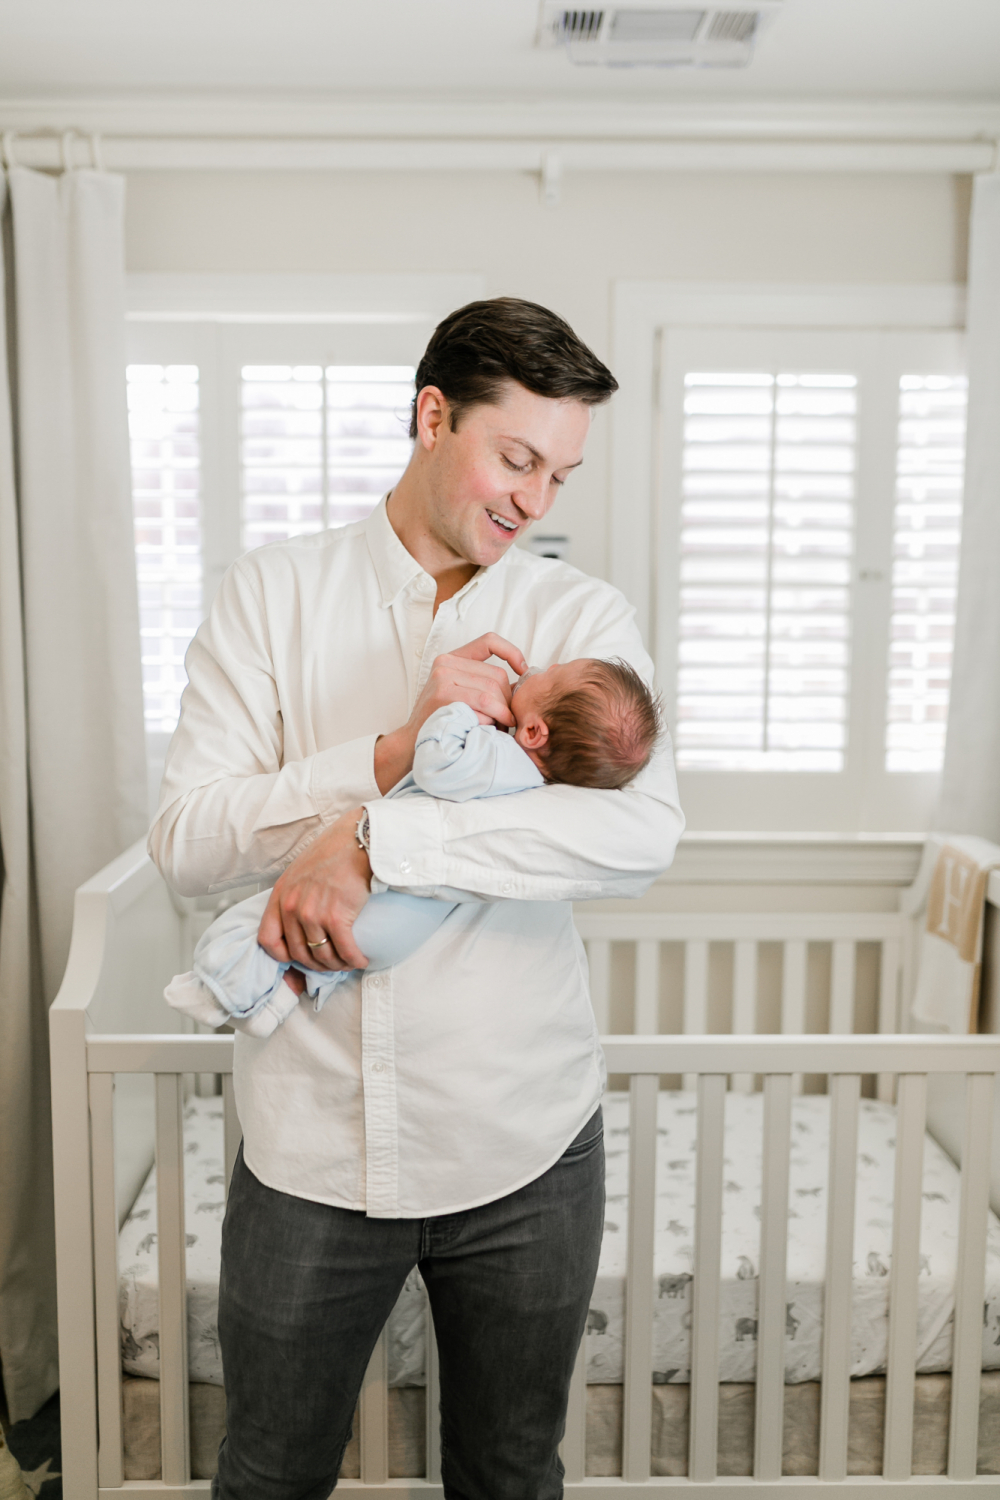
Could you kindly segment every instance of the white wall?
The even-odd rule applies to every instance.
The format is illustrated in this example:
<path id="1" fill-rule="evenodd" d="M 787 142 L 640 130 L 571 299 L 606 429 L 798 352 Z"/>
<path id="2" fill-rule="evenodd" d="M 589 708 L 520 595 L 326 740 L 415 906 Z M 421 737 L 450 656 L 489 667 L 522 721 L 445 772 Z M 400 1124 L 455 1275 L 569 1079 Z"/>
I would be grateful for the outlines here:
<path id="1" fill-rule="evenodd" d="M 489 294 L 517 294 L 549 305 L 566 317 L 601 357 L 610 357 L 612 284 L 619 278 L 824 283 L 965 282 L 969 182 L 943 175 L 730 174 L 583 174 L 566 179 L 558 207 L 542 207 L 536 179 L 526 174 L 425 173 L 134 173 L 128 179 L 127 262 L 130 272 L 482 272 Z M 607 572 L 607 415 L 598 414 L 585 468 L 572 479 L 550 522 L 573 537 L 573 562 L 592 574 Z"/>

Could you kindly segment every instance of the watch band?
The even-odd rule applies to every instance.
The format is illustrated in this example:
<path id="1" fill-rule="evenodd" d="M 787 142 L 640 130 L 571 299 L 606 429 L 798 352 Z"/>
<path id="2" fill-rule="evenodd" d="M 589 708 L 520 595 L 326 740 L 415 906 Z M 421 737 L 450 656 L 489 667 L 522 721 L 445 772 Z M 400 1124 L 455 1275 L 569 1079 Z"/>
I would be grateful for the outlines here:
<path id="1" fill-rule="evenodd" d="M 356 825 L 355 836 L 359 848 L 365 852 L 370 854 L 370 828 L 368 811 L 366 807 Z"/>

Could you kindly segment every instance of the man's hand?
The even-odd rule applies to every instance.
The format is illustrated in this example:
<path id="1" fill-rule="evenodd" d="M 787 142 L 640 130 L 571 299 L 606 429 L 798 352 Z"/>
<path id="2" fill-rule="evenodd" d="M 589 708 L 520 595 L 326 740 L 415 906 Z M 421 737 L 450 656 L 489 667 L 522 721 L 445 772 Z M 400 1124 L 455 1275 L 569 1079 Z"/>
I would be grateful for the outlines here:
<path id="1" fill-rule="evenodd" d="M 440 707 L 462 701 L 474 710 L 480 723 L 513 726 L 515 721 L 510 709 L 511 685 L 504 667 L 487 662 L 489 657 L 496 656 L 507 662 L 519 676 L 527 669 L 527 663 L 519 649 L 497 634 L 487 633 L 455 651 L 437 657 L 407 723 L 391 733 L 381 736 L 376 744 L 374 761 L 375 777 L 380 790 L 384 794 L 412 769 L 417 736 L 426 719 Z"/>
<path id="2" fill-rule="evenodd" d="M 367 854 L 357 843 L 356 828 L 363 811 L 361 807 L 345 814 L 312 842 L 286 869 L 275 884 L 258 932 L 258 942 L 278 962 L 294 961 L 314 969 L 333 971 L 367 967 L 368 960 L 353 941 L 353 923 L 370 897 L 371 866 Z"/>

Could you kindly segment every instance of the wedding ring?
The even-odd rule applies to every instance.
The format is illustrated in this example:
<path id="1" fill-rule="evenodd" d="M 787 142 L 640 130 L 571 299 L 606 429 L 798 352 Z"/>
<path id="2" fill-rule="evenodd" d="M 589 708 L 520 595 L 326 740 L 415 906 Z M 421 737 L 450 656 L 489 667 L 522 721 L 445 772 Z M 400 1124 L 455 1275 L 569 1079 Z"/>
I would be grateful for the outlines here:
<path id="1" fill-rule="evenodd" d="M 316 942 L 309 942 L 307 939 L 307 946 L 311 949 L 317 948 L 325 945 L 330 942 L 329 936 L 323 936 L 325 937 Z"/>

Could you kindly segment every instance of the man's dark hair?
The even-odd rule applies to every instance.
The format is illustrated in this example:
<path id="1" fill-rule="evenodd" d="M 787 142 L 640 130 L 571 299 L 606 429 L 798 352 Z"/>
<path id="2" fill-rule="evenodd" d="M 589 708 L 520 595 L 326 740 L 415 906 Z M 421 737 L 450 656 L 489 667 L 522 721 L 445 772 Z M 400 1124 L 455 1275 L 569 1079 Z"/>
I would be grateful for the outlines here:
<path id="1" fill-rule="evenodd" d="M 618 387 L 616 379 L 560 316 L 537 304 L 510 296 L 472 302 L 449 315 L 436 327 L 416 372 L 416 394 L 429 385 L 439 388 L 449 403 L 451 428 L 455 430 L 462 413 L 477 405 L 498 403 L 504 383 L 514 381 L 534 394 L 555 399 L 572 398 L 591 406 L 606 402 Z M 416 396 L 411 411 L 410 438 L 417 436 Z"/>
<path id="2" fill-rule="evenodd" d="M 622 789 L 647 765 L 662 731 L 660 703 L 634 668 L 622 660 L 593 661 L 580 686 L 549 702 L 542 711 L 549 734 L 546 749 L 542 753 L 543 773 L 548 780 L 593 788 Z"/>

